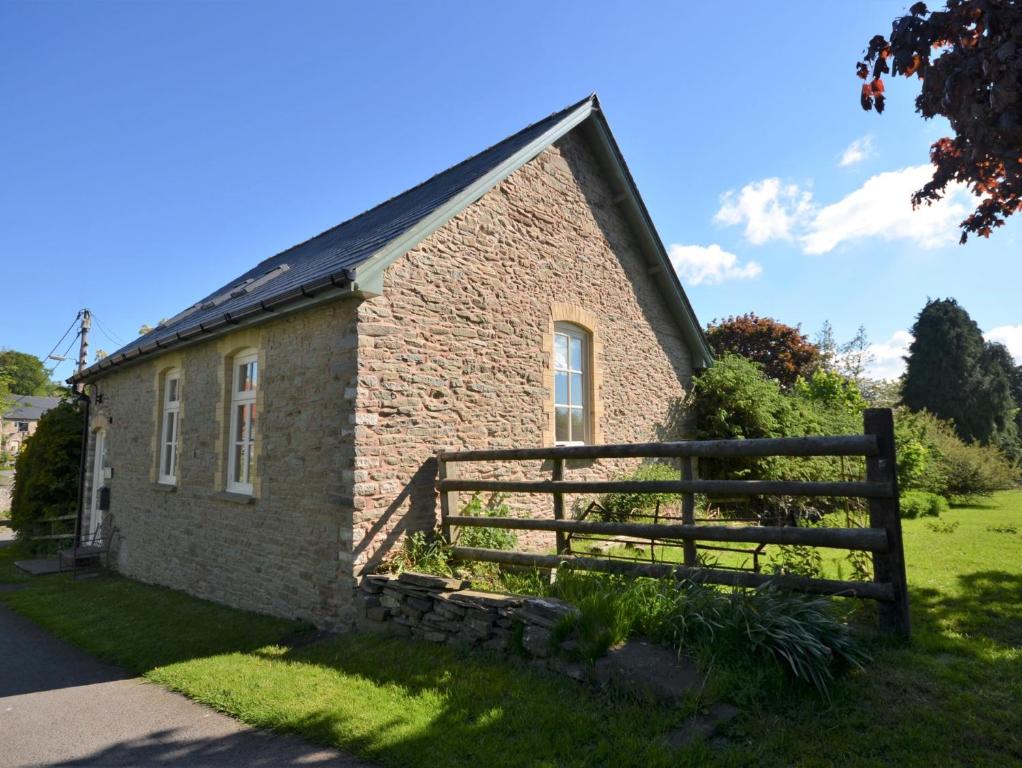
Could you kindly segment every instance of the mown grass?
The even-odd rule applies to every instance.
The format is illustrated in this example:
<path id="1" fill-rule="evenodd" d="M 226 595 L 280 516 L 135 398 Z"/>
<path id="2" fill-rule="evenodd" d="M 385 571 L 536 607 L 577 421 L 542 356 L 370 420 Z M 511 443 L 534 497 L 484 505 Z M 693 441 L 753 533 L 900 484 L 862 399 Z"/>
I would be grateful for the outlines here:
<path id="1" fill-rule="evenodd" d="M 26 589 L 0 595 L 6 604 L 88 650 L 255 725 L 294 732 L 390 766 L 748 765 L 777 766 L 1022 766 L 1022 492 L 1002 493 L 983 503 L 951 510 L 941 519 L 959 524 L 952 534 L 933 531 L 924 519 L 904 521 L 915 634 L 910 645 L 878 643 L 868 670 L 847 675 L 832 686 L 830 704 L 803 687 L 770 685 L 769 693 L 744 703 L 745 713 L 728 732 L 729 747 L 698 746 L 672 754 L 661 737 L 690 711 L 665 709 L 598 694 L 517 663 L 465 651 L 390 638 L 354 634 L 290 650 L 285 642 L 305 626 L 229 609 L 166 590 L 112 577 L 71 583 L 64 576 L 33 580 Z M 8 579 L 11 552 L 0 549 L 0 582 Z M 711 679 L 728 680 L 727 670 L 711 670 Z"/>

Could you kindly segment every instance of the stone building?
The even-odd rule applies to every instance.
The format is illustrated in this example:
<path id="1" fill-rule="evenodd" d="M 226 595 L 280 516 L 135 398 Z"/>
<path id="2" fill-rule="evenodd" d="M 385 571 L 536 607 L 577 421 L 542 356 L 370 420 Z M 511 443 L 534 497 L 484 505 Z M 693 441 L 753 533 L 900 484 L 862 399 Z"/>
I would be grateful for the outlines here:
<path id="1" fill-rule="evenodd" d="M 12 395 L 9 409 L 0 415 L 0 452 L 9 457 L 15 457 L 20 451 L 25 439 L 34 433 L 39 419 L 47 411 L 60 403 L 60 397 L 20 395 Z"/>
<path id="2" fill-rule="evenodd" d="M 436 525 L 435 454 L 439 449 L 643 441 L 676 435 L 685 423 L 678 408 L 694 370 L 711 362 L 706 342 L 594 95 L 542 120 L 450 169 L 301 244 L 272 257 L 75 377 L 88 384 L 93 401 L 83 531 L 110 513 L 118 530 L 114 560 L 124 574 L 230 604 L 343 629 L 352 625 L 355 579 L 390 553 L 405 531 Z M 102 485 L 108 486 L 109 512 L 99 510 Z M 589 475 L 612 471 L 607 467 L 586 467 Z"/>

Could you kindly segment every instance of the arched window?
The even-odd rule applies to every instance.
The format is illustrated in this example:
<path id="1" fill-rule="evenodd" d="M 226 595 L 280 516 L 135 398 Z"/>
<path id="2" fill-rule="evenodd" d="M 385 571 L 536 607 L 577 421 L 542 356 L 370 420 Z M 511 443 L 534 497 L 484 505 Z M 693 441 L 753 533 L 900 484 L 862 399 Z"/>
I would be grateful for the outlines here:
<path id="1" fill-rule="evenodd" d="M 257 393 L 259 384 L 258 353 L 251 350 L 235 354 L 232 363 L 230 432 L 228 442 L 228 459 L 227 490 L 236 493 L 253 494 L 254 451 L 257 422 Z"/>
<path id="2" fill-rule="evenodd" d="M 585 329 L 572 323 L 556 322 L 554 328 L 554 426 L 556 444 L 563 445 L 584 444 L 590 440 L 591 404 L 590 335 Z"/>
<path id="3" fill-rule="evenodd" d="M 179 449 L 181 387 L 181 377 L 179 369 L 171 369 L 163 375 L 163 401 L 161 425 L 159 483 L 177 484 L 177 469 Z"/>

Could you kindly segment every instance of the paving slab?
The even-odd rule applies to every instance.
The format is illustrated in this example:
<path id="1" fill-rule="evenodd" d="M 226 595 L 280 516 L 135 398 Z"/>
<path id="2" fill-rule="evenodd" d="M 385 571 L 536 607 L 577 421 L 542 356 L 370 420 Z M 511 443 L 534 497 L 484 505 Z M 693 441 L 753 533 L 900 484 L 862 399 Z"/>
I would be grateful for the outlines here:
<path id="1" fill-rule="evenodd" d="M 372 768 L 369 764 L 331 749 L 322 748 L 292 737 L 260 731 L 99 661 L 54 636 L 0 604 L 0 768 L 34 768 L 44 766 L 188 766 L 197 768 L 295 766 L 325 766 L 347 768 Z"/>

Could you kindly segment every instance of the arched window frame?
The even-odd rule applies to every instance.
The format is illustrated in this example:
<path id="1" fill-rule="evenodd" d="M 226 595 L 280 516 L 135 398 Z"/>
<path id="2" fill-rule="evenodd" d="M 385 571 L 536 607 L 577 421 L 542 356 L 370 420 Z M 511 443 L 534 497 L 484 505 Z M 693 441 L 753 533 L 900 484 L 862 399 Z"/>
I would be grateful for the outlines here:
<path id="1" fill-rule="evenodd" d="M 544 368 L 544 387 L 548 393 L 543 406 L 544 413 L 542 445 L 549 446 L 569 443 L 557 440 L 556 419 L 556 378 L 555 341 L 559 327 L 576 327 L 586 338 L 583 354 L 586 381 L 584 414 L 585 444 L 600 444 L 603 440 L 602 366 L 603 348 L 597 315 L 579 306 L 565 303 L 555 303 L 551 306 L 548 330 L 543 336 Z M 570 444 L 578 444 L 578 440 L 572 440 Z"/>
<path id="2" fill-rule="evenodd" d="M 257 399 L 261 375 L 258 352 L 253 349 L 245 349 L 233 355 L 231 361 L 229 431 L 227 435 L 227 475 L 226 490 L 233 493 L 252 495 L 254 491 L 256 436 L 258 429 L 258 414 Z"/>
<path id="3" fill-rule="evenodd" d="M 160 425 L 160 442 L 158 480 L 161 484 L 176 485 L 178 480 L 178 463 L 180 452 L 180 424 L 181 416 L 182 378 L 180 369 L 173 368 L 164 372 L 162 386 L 162 403 Z"/>

